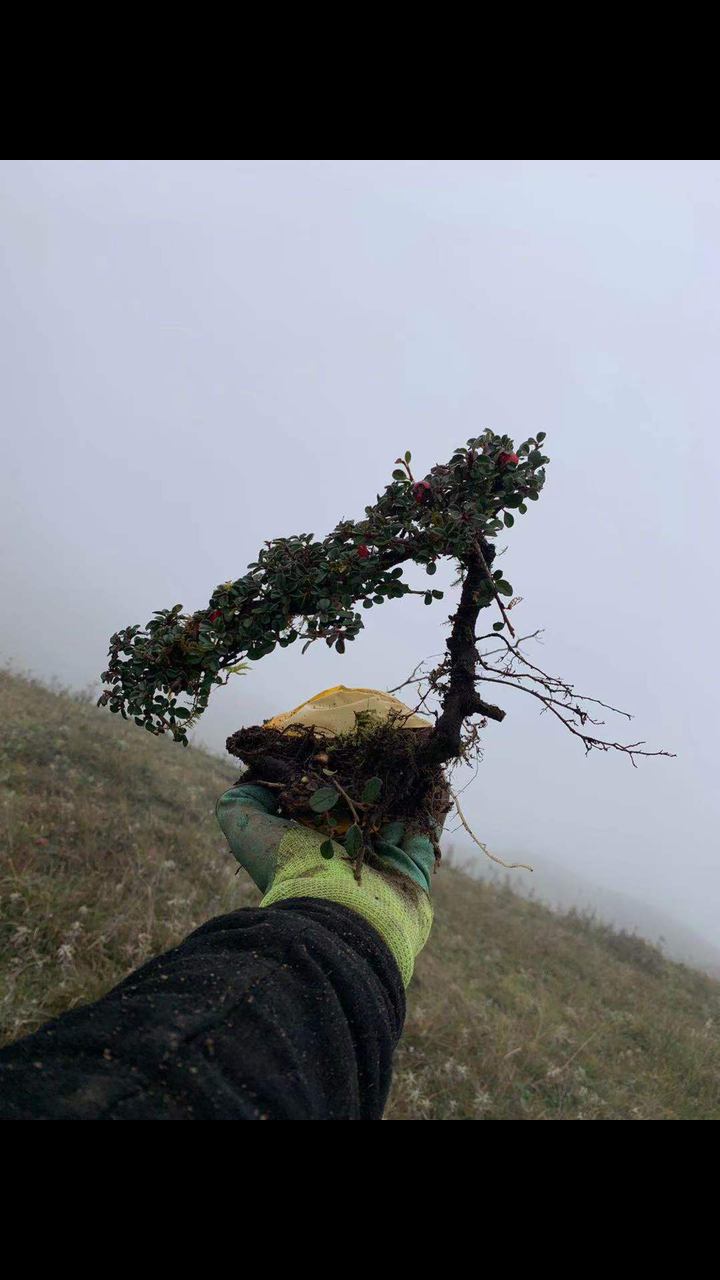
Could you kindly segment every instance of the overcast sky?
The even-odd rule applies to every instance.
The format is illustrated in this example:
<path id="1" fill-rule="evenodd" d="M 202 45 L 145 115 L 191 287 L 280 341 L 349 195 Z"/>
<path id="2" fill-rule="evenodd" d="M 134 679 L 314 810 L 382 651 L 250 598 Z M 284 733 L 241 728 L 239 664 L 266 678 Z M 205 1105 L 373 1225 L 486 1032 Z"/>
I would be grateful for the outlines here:
<path id="1" fill-rule="evenodd" d="M 503 689 L 507 719 L 485 731 L 485 762 L 462 800 L 476 832 L 498 855 L 534 860 L 541 878 L 543 857 L 670 912 L 717 943 L 720 888 L 718 753 L 717 465 L 720 265 L 720 168 L 716 162 L 552 161 L 338 161 L 5 161 L 0 168 L 1 564 L 0 652 L 21 667 L 80 686 L 99 679 L 112 631 L 181 601 L 190 610 L 205 606 L 215 584 L 241 575 L 264 539 L 306 531 L 323 537 L 341 517 L 358 517 L 388 481 L 397 455 L 410 448 L 419 475 L 487 426 L 516 438 L 545 429 L 551 465 L 542 498 L 507 536 L 503 568 L 523 602 L 513 617 L 525 633 L 544 626 L 543 665 L 637 716 L 617 734 L 678 752 L 677 760 L 646 760 L 634 771 L 626 758 L 590 755 L 530 700 Z M 342 657 L 322 646 L 278 652 L 214 695 L 199 736 L 220 751 L 227 734 L 336 683 L 391 688 L 443 643 L 444 602 L 431 610 L 415 596 L 369 614 L 366 633 Z M 452 581 L 448 565 L 432 586 Z"/>

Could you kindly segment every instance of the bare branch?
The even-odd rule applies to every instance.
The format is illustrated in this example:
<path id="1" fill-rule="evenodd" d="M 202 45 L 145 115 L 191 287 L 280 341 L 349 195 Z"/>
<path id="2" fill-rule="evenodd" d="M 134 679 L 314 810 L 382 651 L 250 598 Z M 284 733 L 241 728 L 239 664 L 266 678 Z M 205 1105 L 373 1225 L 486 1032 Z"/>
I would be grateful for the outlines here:
<path id="1" fill-rule="evenodd" d="M 573 685 L 559 677 L 550 675 L 528 659 L 520 647 L 526 641 L 539 638 L 539 630 L 512 642 L 506 636 L 495 633 L 473 637 L 475 642 L 492 639 L 502 641 L 502 647 L 479 654 L 475 649 L 475 682 L 499 683 L 529 694 L 541 703 L 543 712 L 550 711 L 568 731 L 581 740 L 587 754 L 591 750 L 608 751 L 613 750 L 628 755 L 634 767 L 638 756 L 673 756 L 672 752 L 643 750 L 644 742 L 623 743 L 607 740 L 585 731 L 586 726 L 601 726 L 606 722 L 591 716 L 588 706 L 597 706 L 631 720 L 631 714 L 601 700 L 576 693 Z M 445 709 L 453 671 L 454 657 L 449 651 L 438 665 L 428 671 L 429 659 L 417 665 L 409 679 L 396 689 L 402 689 L 407 683 L 426 687 L 417 706 L 425 705 L 430 694 L 434 694 Z M 465 720 L 473 714 L 500 722 L 506 712 L 481 698 L 476 690 L 473 698 L 468 698 L 465 707 Z M 485 726 L 483 721 L 478 725 L 464 724 L 458 756 L 466 760 L 480 751 L 478 729 Z M 505 657 L 495 664 L 487 661 L 492 655 Z"/>
<path id="2" fill-rule="evenodd" d="M 479 657 L 480 665 L 489 670 L 497 669 L 487 665 L 484 659 L 498 653 L 509 653 L 531 671 L 537 673 L 534 677 L 524 672 L 516 673 L 509 669 L 505 670 L 503 674 L 520 678 L 534 679 L 546 686 L 551 685 L 557 690 L 564 690 L 568 697 L 574 697 L 583 702 L 593 703 L 624 717 L 630 720 L 634 718 L 632 714 L 590 696 L 577 694 L 572 684 L 557 677 L 551 676 L 529 661 L 520 648 L 523 641 L 538 637 L 543 632 L 537 631 L 511 644 L 504 635 L 494 633 L 478 637 L 478 641 L 485 639 L 501 640 L 507 649 L 487 651 Z"/>
<path id="3" fill-rule="evenodd" d="M 494 721 L 500 722 L 505 718 L 506 712 L 502 709 L 492 704 L 487 703 L 477 695 L 473 707 L 474 712 Z"/>
<path id="4" fill-rule="evenodd" d="M 583 733 L 573 724 L 572 719 L 564 717 L 558 709 L 566 710 L 579 718 L 581 724 L 590 719 L 582 708 L 570 706 L 547 694 L 542 694 L 525 686 L 512 684 L 510 680 L 495 676 L 484 676 L 483 681 L 491 683 L 496 683 L 521 690 L 540 701 L 571 733 L 582 741 L 587 754 L 594 749 L 602 751 L 616 750 L 629 756 L 634 767 L 636 767 L 634 756 L 663 756 L 675 759 L 675 754 L 667 751 L 643 751 L 638 749 L 645 744 L 642 740 L 636 743 L 626 744 L 604 740 Z"/>

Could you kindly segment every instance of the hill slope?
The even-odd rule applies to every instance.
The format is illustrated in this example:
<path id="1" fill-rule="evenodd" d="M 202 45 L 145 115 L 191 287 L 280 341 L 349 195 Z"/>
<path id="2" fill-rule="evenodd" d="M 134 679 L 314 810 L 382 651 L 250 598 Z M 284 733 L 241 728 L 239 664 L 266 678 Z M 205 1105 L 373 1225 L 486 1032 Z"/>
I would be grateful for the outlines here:
<path id="1" fill-rule="evenodd" d="M 653 946 L 570 913 L 559 915 L 502 887 L 476 882 L 447 868 L 435 879 L 436 923 L 410 991 L 406 1030 L 398 1054 L 387 1119 L 720 1119 L 720 982 L 666 959 Z M 0 673 L 0 1031 L 5 1039 L 16 1038 L 66 1008 L 96 997 L 147 957 L 174 944 L 202 919 L 258 900 L 257 891 L 233 862 L 213 817 L 215 799 L 234 778 L 234 769 L 217 758 L 152 737 L 95 709 L 91 701 L 6 673 Z"/>
<path id="2" fill-rule="evenodd" d="M 649 941 L 657 941 L 665 956 L 699 969 L 716 978 L 720 978 L 720 949 L 700 934 L 663 910 L 624 892 L 609 889 L 549 858 L 542 852 L 530 852 L 509 848 L 493 849 L 508 861 L 523 860 L 533 863 L 534 876 L 515 874 L 511 876 L 512 888 L 523 896 L 532 898 L 561 913 L 573 907 L 630 933 L 637 933 Z M 457 849 L 449 842 L 444 849 L 444 854 L 454 866 L 466 871 L 473 878 L 501 885 L 509 873 L 500 873 L 499 868 L 467 842 L 458 843 Z"/>

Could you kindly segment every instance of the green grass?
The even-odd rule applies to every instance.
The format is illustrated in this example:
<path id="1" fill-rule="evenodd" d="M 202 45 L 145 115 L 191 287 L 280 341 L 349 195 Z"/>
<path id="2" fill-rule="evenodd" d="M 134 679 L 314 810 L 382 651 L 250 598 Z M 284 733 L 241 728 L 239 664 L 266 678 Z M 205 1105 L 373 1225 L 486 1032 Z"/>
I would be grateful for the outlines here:
<path id="1" fill-rule="evenodd" d="M 561 915 L 511 892 L 444 868 L 435 879 L 436 922 L 409 993 L 407 1026 L 398 1053 L 387 1119 L 720 1119 L 720 982 L 668 960 L 654 946 L 573 913 Z M 232 765 L 193 748 L 185 750 L 96 709 L 91 701 L 8 673 L 0 673 L 0 1034 L 5 1041 L 20 1036 L 67 1008 L 97 997 L 150 956 L 172 945 L 213 914 L 257 902 L 259 896 L 244 872 L 235 876 L 236 867 L 213 816 L 216 796 L 235 779 Z"/>

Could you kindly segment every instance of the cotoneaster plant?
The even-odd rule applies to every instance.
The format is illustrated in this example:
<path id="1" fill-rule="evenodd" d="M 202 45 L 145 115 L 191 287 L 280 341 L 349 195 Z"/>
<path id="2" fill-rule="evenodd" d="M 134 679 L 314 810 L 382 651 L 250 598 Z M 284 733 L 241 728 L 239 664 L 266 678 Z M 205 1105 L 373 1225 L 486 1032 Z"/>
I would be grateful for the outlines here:
<path id="1" fill-rule="evenodd" d="M 670 755 L 664 751 L 646 751 L 642 742 L 622 743 L 597 735 L 601 712 L 629 715 L 596 699 L 578 695 L 568 680 L 548 674 L 529 659 L 524 645 L 540 633 L 517 637 L 510 615 L 519 600 L 503 570 L 494 568 L 497 535 L 511 532 L 516 520 L 529 514 L 544 489 L 548 459 L 544 452 L 544 431 L 516 446 L 510 437 L 486 430 L 416 480 L 409 451 L 396 461 L 390 482 L 358 520 L 344 518 L 321 540 L 308 533 L 266 541 L 244 575 L 215 587 L 206 608 L 187 614 L 180 604 L 158 610 L 144 628 L 135 623 L 112 635 L 100 703 L 155 735 L 168 733 L 187 746 L 189 728 L 198 722 L 215 687 L 281 648 L 323 642 L 341 654 L 362 635 L 371 610 L 419 594 L 427 606 L 439 606 L 444 594 L 420 577 L 434 578 L 439 560 L 449 559 L 456 568 L 459 600 L 445 620 L 450 625 L 443 656 L 434 663 L 422 661 L 401 688 L 416 686 L 419 708 L 434 714 L 435 724 L 411 735 L 413 778 L 437 779 L 437 767 L 468 759 L 480 750 L 480 734 L 490 720 L 502 722 L 506 711 L 486 699 L 491 684 L 522 690 L 583 743 L 584 750 L 621 751 L 635 764 L 640 755 Z M 289 786 L 317 787 L 317 780 L 307 773 L 308 761 L 297 759 L 294 771 L 276 761 L 275 775 Z M 249 729 L 228 739 L 228 749 L 243 757 Z M 484 634 L 477 621 L 484 609 L 496 613 Z M 273 772 L 267 753 L 261 756 L 268 772 Z"/>

